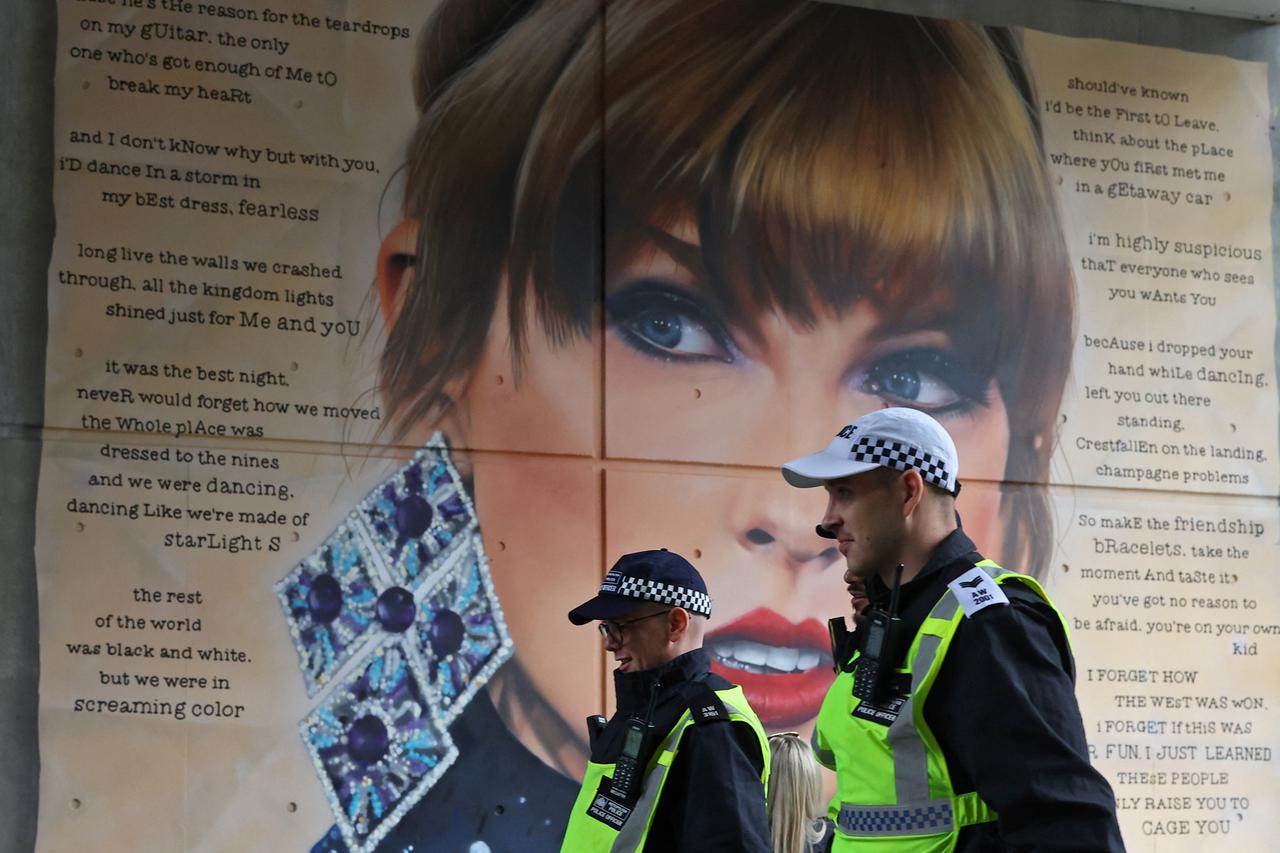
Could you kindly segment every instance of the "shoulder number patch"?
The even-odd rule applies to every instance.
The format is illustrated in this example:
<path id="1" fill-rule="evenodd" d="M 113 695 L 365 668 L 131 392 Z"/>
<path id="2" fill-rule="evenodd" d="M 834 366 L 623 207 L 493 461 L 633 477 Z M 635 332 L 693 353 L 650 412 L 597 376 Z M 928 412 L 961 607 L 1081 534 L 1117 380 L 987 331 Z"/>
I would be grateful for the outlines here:
<path id="1" fill-rule="evenodd" d="M 995 605 L 1008 605 L 1009 601 L 1006 595 L 989 575 L 980 568 L 974 567 L 950 583 L 948 587 L 956 597 L 968 618 L 984 608 Z"/>

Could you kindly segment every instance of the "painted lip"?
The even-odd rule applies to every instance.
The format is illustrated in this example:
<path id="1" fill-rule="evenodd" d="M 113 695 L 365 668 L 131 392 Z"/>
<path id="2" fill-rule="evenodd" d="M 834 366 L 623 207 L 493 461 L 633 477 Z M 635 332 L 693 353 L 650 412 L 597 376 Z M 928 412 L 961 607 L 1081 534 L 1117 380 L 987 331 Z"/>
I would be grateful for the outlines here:
<path id="1" fill-rule="evenodd" d="M 749 702 L 766 726 L 772 728 L 793 726 L 814 718 L 834 677 L 828 662 L 830 657 L 830 643 L 826 628 L 816 619 L 808 619 L 798 624 L 791 622 L 769 608 L 757 608 L 707 636 L 706 646 L 718 641 L 741 639 L 767 645 L 817 650 L 820 654 L 819 664 L 807 670 L 784 674 L 771 674 L 748 672 L 726 664 L 712 654 L 712 670 L 728 680 L 742 686 Z"/>

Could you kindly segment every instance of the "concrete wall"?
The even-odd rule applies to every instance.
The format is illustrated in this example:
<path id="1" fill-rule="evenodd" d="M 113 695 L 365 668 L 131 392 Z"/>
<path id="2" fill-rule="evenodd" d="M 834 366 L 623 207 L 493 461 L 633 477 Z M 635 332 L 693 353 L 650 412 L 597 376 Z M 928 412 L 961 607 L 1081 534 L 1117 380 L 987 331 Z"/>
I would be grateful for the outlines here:
<path id="1" fill-rule="evenodd" d="M 55 225 L 51 199 L 53 124 L 52 82 L 56 35 L 56 9 L 53 1 L 7 0 L 0 49 L 0 129 L 0 185 L 5 203 L 0 206 L 0 419 L 0 851 L 29 851 L 35 844 L 39 767 L 36 714 L 38 679 L 38 631 L 34 553 L 34 509 L 39 467 L 46 331 L 46 271 Z M 1275 105 L 1280 99 L 1280 26 L 1082 0 L 1030 3 L 1020 0 L 859 0 L 855 5 L 934 16 L 968 18 L 985 23 L 1020 25 L 1067 35 L 1105 38 L 1222 54 L 1241 59 L 1269 61 L 1273 152 L 1277 146 Z"/>
<path id="2" fill-rule="evenodd" d="M 34 509 L 40 458 L 39 427 L 42 421 L 46 316 L 45 276 L 54 232 L 51 192 L 52 170 L 53 75 L 56 20 L 54 3 L 5 2 L 0 68 L 0 189 L 5 202 L 0 205 L 0 405 L 0 851 L 28 851 L 34 847 L 39 770 L 36 711 L 38 680 L 38 626 L 34 553 Z"/>

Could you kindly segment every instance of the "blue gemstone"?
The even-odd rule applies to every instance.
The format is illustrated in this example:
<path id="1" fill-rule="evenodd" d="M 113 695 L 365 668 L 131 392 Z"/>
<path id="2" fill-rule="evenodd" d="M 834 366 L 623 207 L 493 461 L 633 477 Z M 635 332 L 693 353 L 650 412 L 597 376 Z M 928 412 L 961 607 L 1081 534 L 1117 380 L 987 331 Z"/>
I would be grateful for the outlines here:
<path id="1" fill-rule="evenodd" d="M 389 736 L 385 725 L 377 716 L 367 715 L 354 721 L 347 731 L 346 735 L 349 756 L 357 762 L 366 765 L 376 763 L 386 755 L 389 745 Z"/>
<path id="2" fill-rule="evenodd" d="M 416 539 L 426 532 L 430 526 L 433 516 L 432 507 L 426 499 L 419 495 L 410 495 L 397 505 L 395 522 L 397 530 L 402 540 Z"/>
<path id="3" fill-rule="evenodd" d="M 402 633 L 414 623 L 417 608 L 412 595 L 408 590 L 397 586 L 385 590 L 378 598 L 376 606 L 377 619 L 384 629 L 393 633 Z"/>
<path id="4" fill-rule="evenodd" d="M 437 610 L 432 619 L 428 634 L 430 645 L 436 656 L 442 658 L 455 653 L 460 649 L 465 636 L 465 628 L 462 618 L 452 610 L 446 609 Z"/>
<path id="5" fill-rule="evenodd" d="M 313 621 L 320 624 L 327 624 L 335 620 L 342 610 L 343 596 L 341 585 L 332 574 L 322 574 L 313 579 L 307 598 L 308 608 Z"/>

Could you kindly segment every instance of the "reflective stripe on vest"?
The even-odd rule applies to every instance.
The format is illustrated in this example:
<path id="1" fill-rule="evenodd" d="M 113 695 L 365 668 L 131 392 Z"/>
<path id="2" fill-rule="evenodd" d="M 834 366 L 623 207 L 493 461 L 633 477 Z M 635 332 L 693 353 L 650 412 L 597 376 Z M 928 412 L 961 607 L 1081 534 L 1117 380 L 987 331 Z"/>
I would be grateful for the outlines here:
<path id="1" fill-rule="evenodd" d="M 840 802 L 839 793 L 829 810 L 838 827 L 835 850 L 847 850 L 886 844 L 884 839 L 894 838 L 893 851 L 945 851 L 954 849 L 960 827 L 997 820 L 997 814 L 974 792 L 956 796 L 944 756 L 924 718 L 923 707 L 958 626 L 965 617 L 959 601 L 948 588 L 923 621 L 908 652 L 907 662 L 911 675 L 911 691 L 886 731 L 883 725 L 850 715 L 848 704 L 854 674 L 841 673 L 828 695 L 835 700 L 833 710 L 819 714 L 819 728 L 826 719 L 834 734 L 857 731 L 881 744 L 882 750 L 861 749 L 847 762 L 862 765 L 855 770 L 841 767 L 834 760 L 841 751 L 815 729 L 814 746 L 820 761 L 836 765 L 841 791 L 848 797 L 848 787 L 862 787 L 869 795 L 860 802 Z M 990 560 L 975 564 L 999 584 L 1011 579 L 1026 585 L 1054 609 L 1066 629 L 1065 621 L 1035 579 L 1013 572 L 1007 572 Z M 868 761 L 873 773 L 892 773 L 894 802 L 877 802 L 878 796 L 861 782 L 868 772 Z"/>
<path id="2" fill-rule="evenodd" d="M 811 737 L 810 743 L 816 757 L 821 764 L 829 769 L 834 770 L 836 766 L 836 760 L 834 752 L 824 747 L 819 743 L 817 726 L 815 725 Z"/>
<path id="3" fill-rule="evenodd" d="M 629 853 L 643 850 L 670 767 L 675 758 L 685 731 L 694 724 L 691 712 L 686 709 L 655 751 L 645 774 L 641 794 L 621 829 L 617 830 L 586 814 L 602 778 L 611 778 L 614 764 L 589 763 L 580 791 L 572 810 L 562 846 L 562 853 Z M 770 754 L 767 737 L 757 716 L 747 703 L 741 687 L 736 686 L 715 692 L 729 716 L 730 723 L 747 723 L 757 736 L 763 759 L 762 784 L 767 786 Z"/>

